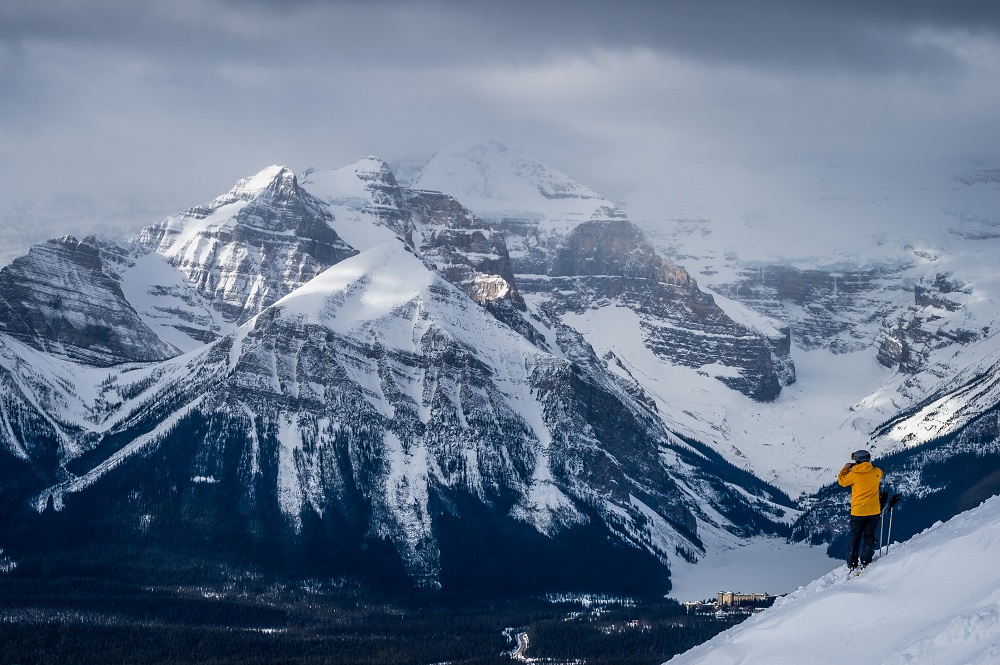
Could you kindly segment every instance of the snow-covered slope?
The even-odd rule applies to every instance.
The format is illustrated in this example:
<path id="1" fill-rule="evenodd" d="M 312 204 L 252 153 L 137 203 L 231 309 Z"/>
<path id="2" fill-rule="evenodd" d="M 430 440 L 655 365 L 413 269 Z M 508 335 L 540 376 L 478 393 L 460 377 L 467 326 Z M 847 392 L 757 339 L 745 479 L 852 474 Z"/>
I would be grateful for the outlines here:
<path id="1" fill-rule="evenodd" d="M 939 523 L 902 544 L 893 544 L 886 557 L 878 559 L 858 577 L 848 578 L 845 565 L 778 601 L 773 607 L 705 643 L 669 661 L 671 665 L 781 665 L 863 663 L 874 665 L 901 665 L 912 663 L 943 665 L 992 665 L 1000 661 L 1000 567 L 995 565 L 1000 552 L 1000 498 L 995 498 L 944 523 Z"/>

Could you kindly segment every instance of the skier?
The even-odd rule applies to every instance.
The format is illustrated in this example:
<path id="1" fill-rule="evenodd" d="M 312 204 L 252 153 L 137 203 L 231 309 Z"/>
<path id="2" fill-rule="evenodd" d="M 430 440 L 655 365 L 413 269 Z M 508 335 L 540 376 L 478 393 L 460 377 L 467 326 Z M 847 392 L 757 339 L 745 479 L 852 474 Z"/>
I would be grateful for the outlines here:
<path id="1" fill-rule="evenodd" d="M 880 484 L 883 474 L 882 470 L 872 465 L 870 453 L 866 450 L 859 450 L 851 454 L 853 462 L 845 465 L 838 474 L 838 485 L 852 488 L 850 525 L 849 530 L 849 546 L 847 562 L 850 570 L 856 570 L 859 564 L 859 553 L 861 569 L 871 563 L 876 546 L 875 532 L 878 524 L 881 511 L 879 492 Z"/>

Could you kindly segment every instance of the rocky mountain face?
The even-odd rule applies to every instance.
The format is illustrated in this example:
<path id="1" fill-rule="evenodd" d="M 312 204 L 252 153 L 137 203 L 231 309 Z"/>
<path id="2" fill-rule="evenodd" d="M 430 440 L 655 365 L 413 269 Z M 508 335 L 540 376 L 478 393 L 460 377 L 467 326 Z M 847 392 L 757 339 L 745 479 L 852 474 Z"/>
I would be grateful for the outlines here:
<path id="1" fill-rule="evenodd" d="M 50 242 L 0 272 L 5 300 L 18 302 L 0 314 L 0 484 L 3 551 L 15 560 L 52 544 L 85 558 L 108 547 L 108 533 L 120 547 L 169 559 L 189 556 L 241 566 L 306 574 L 355 574 L 434 587 L 644 590 L 665 587 L 669 562 L 703 556 L 706 533 L 736 537 L 784 531 L 792 507 L 787 496 L 724 461 L 713 449 L 669 432 L 640 384 L 623 378 L 559 315 L 559 304 L 528 298 L 504 233 L 445 193 L 400 187 L 385 164 L 372 158 L 338 171 L 308 173 L 303 182 L 277 166 L 240 182 L 223 197 L 147 228 L 136 241 Z M 681 270 L 655 254 L 626 220 L 581 223 L 552 248 L 549 280 L 587 280 L 574 293 L 610 297 L 659 293 L 674 317 L 702 316 L 686 330 L 722 331 L 731 323 Z M 753 349 L 740 367 L 772 357 L 759 335 L 739 331 Z M 572 195 L 574 188 L 550 181 L 551 196 Z M 101 322 L 101 329 L 59 327 L 77 321 Z M 79 296 L 52 301 L 69 284 Z"/>
<path id="2" fill-rule="evenodd" d="M 319 202 L 300 187 L 294 174 L 286 168 L 272 167 L 253 177 L 241 181 L 229 192 L 203 207 L 194 208 L 144 230 L 138 241 L 140 251 L 153 252 L 165 258 L 169 265 L 183 273 L 182 289 L 195 289 L 203 303 L 227 322 L 242 323 L 296 288 L 303 285 L 328 267 L 356 253 L 328 226 L 332 216 Z M 203 327 L 195 337 L 202 342 L 211 336 Z M 163 290 L 171 287 L 158 284 L 152 288 Z M 181 332 L 192 330 L 187 325 Z M 207 319 L 200 323 L 212 325 Z"/>
<path id="3" fill-rule="evenodd" d="M 516 150 L 495 143 L 482 146 L 455 146 L 434 156 L 416 179 L 416 186 L 439 189 L 458 197 L 503 233 L 510 251 L 511 265 L 524 295 L 561 318 L 566 312 L 580 313 L 610 307 L 622 307 L 638 313 L 643 325 L 640 342 L 667 364 L 696 368 L 720 366 L 727 369 L 712 374 L 725 385 L 761 402 L 773 401 L 795 378 L 787 331 L 773 334 L 750 328 L 730 318 L 685 270 L 658 253 L 639 229 L 607 200 Z"/>
<path id="4" fill-rule="evenodd" d="M 0 272 L 0 298 L 3 310 L 0 331 L 38 350 L 94 365 L 105 366 L 131 361 L 161 361 L 176 354 L 176 349 L 161 340 L 148 328 L 125 298 L 118 279 L 117 266 L 129 249 L 116 242 L 89 237 L 81 241 L 69 236 L 33 247 L 27 256 L 18 258 Z"/>
<path id="5" fill-rule="evenodd" d="M 896 310 L 895 290 L 902 290 L 902 286 L 895 283 L 896 270 L 880 269 L 835 271 L 815 269 L 802 269 L 785 265 L 767 265 L 743 268 L 737 281 L 721 284 L 717 287 L 721 292 L 761 313 L 780 321 L 788 321 L 794 333 L 796 345 L 807 350 L 827 348 L 836 353 L 848 353 L 870 347 L 872 343 L 869 329 L 880 324 Z"/>
<path id="6" fill-rule="evenodd" d="M 477 218 L 452 197 L 437 192 L 421 191 L 407 191 L 406 206 L 411 212 L 411 223 L 419 232 L 418 250 L 440 270 L 448 280 L 462 288 L 472 299 L 481 304 L 505 299 L 523 308 L 523 300 L 517 290 L 507 247 L 503 234 Z"/>
<path id="7" fill-rule="evenodd" d="M 888 320 L 878 351 L 878 361 L 889 368 L 896 368 L 908 374 L 917 374 L 928 367 L 932 353 L 953 345 L 966 346 L 985 338 L 990 333 L 990 326 L 983 326 L 977 329 L 968 327 L 971 322 L 949 320 L 950 316 L 962 311 L 964 306 L 959 298 L 971 295 L 971 287 L 959 281 L 949 280 L 946 274 L 937 273 L 932 281 L 918 283 L 913 286 L 913 303 L 893 320 Z"/>
<path id="8" fill-rule="evenodd" d="M 837 354 L 851 353 L 877 346 L 877 361 L 887 368 L 914 375 L 927 368 L 932 352 L 954 344 L 967 345 L 982 339 L 989 330 L 968 328 L 970 322 L 954 320 L 953 315 L 963 310 L 962 298 L 971 294 L 971 287 L 940 272 L 931 279 L 922 278 L 912 281 L 906 266 L 878 267 L 865 270 L 840 270 L 800 269 L 782 264 L 742 269 L 738 281 L 720 284 L 717 289 L 761 313 L 779 320 L 787 320 L 794 331 L 796 345 L 806 350 L 825 348 Z"/>
<path id="9" fill-rule="evenodd" d="M 447 279 L 461 288 L 479 304 L 508 301 L 523 308 L 523 302 L 516 288 L 505 237 L 489 223 L 477 217 L 454 198 L 441 192 L 409 189 L 400 186 L 386 163 L 376 158 L 367 159 L 334 172 L 310 171 L 307 175 L 307 187 L 334 206 L 347 201 L 350 212 L 359 212 L 394 232 L 433 264 Z M 344 191 L 355 192 L 355 197 L 344 197 Z"/>

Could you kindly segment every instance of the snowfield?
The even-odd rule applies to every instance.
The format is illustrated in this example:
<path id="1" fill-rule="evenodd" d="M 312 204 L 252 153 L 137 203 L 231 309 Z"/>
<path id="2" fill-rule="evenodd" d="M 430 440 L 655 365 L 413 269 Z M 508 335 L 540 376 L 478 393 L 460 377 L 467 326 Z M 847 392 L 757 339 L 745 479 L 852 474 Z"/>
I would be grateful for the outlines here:
<path id="1" fill-rule="evenodd" d="M 996 565 L 1000 551 L 1000 497 L 995 497 L 945 523 L 938 523 L 904 543 L 893 545 L 886 557 L 878 558 L 861 576 L 849 578 L 844 565 L 786 597 L 767 610 L 702 645 L 670 660 L 670 665 L 810 665 L 854 663 L 869 665 L 993 665 L 1000 662 L 1000 566 Z"/>

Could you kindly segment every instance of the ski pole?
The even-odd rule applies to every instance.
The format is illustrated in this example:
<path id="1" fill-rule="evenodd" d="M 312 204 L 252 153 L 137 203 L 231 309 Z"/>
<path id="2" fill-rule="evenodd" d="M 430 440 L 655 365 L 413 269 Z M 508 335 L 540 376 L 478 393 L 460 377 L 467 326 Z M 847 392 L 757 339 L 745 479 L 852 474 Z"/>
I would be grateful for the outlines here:
<path id="1" fill-rule="evenodd" d="M 885 510 L 888 503 L 888 491 L 882 490 L 879 494 L 881 512 L 879 521 L 880 531 L 878 545 L 879 543 L 879 554 L 881 558 L 884 541 L 883 538 L 885 531 Z"/>
<path id="2" fill-rule="evenodd" d="M 901 495 L 895 494 L 890 498 L 889 505 L 889 523 L 887 540 L 886 545 L 886 554 L 888 553 L 889 547 L 891 543 L 891 537 L 892 519 L 893 509 L 896 503 L 901 499 Z"/>
<path id="3" fill-rule="evenodd" d="M 885 542 L 883 538 L 885 531 L 885 509 L 883 509 L 880 518 L 879 550 L 880 558 L 882 555 L 882 550 Z"/>
<path id="4" fill-rule="evenodd" d="M 891 538 L 892 511 L 892 507 L 890 505 L 887 509 L 889 521 L 888 536 L 884 544 L 884 553 L 882 553 L 882 557 L 883 556 L 887 555 L 889 547 L 888 546 L 889 544 L 888 539 Z"/>

